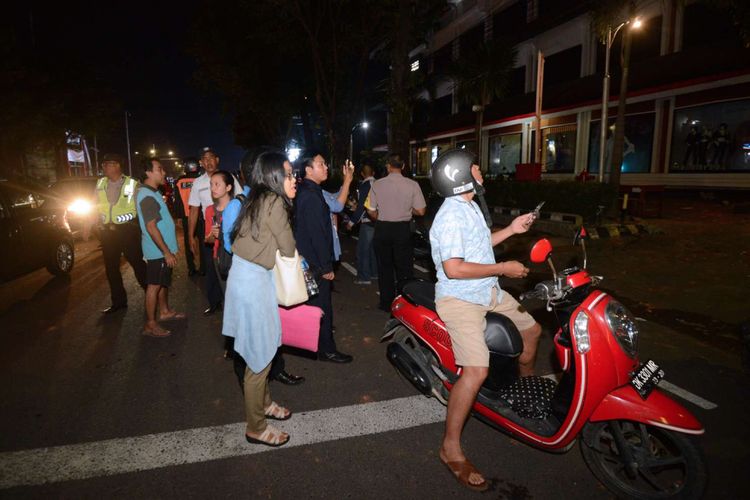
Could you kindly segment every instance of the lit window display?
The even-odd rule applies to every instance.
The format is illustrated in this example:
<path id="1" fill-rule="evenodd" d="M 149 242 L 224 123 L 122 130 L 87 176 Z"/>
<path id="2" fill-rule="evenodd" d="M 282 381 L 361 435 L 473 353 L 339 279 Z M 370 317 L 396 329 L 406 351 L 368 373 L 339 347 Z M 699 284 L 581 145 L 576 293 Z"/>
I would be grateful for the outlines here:
<path id="1" fill-rule="evenodd" d="M 711 104 L 675 110 L 674 114 L 670 168 L 670 172 L 741 171 L 750 172 L 750 100 L 743 100 Z"/>
<path id="2" fill-rule="evenodd" d="M 489 163 L 487 166 L 488 173 L 492 176 L 500 176 L 515 173 L 517 164 L 521 162 L 521 134 L 516 134 L 493 136 L 489 137 Z"/>
<path id="3" fill-rule="evenodd" d="M 474 140 L 466 140 L 464 141 L 460 141 L 456 143 L 456 147 L 459 149 L 465 149 L 470 151 L 476 153 L 476 141 Z"/>
<path id="4" fill-rule="evenodd" d="M 623 149 L 623 160 L 621 166 L 621 173 L 646 173 L 650 171 L 653 145 L 654 123 L 655 116 L 653 113 L 625 116 L 625 129 Z M 600 120 L 592 121 L 590 128 L 588 163 L 588 173 L 598 173 L 600 132 Z M 609 160 L 612 150 L 615 118 L 608 120 L 610 125 L 608 130 L 605 154 L 605 165 L 609 165 Z M 607 166 L 605 172 L 610 171 Z"/>
<path id="5" fill-rule="evenodd" d="M 450 142 L 446 142 L 444 143 L 433 143 L 431 148 L 430 165 L 435 161 L 440 154 L 446 151 L 452 147 Z"/>
<path id="6" fill-rule="evenodd" d="M 542 164 L 545 172 L 552 173 L 558 173 L 573 172 L 575 165 L 576 141 L 576 125 L 566 125 L 564 126 L 552 127 L 543 129 L 544 148 L 542 150 Z"/>

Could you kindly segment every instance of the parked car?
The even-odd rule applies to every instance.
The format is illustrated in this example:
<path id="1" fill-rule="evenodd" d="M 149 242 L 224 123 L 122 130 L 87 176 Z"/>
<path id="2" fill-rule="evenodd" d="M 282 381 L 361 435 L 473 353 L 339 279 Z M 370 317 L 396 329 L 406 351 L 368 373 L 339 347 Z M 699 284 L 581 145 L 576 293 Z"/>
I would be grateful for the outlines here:
<path id="1" fill-rule="evenodd" d="M 71 177 L 61 179 L 50 187 L 47 200 L 53 207 L 65 210 L 68 223 L 73 233 L 78 234 L 86 223 L 92 224 L 96 223 L 97 211 L 97 198 L 95 192 L 98 177 Z"/>
<path id="2" fill-rule="evenodd" d="M 58 275 L 67 274 L 72 270 L 75 259 L 73 237 L 65 217 L 65 211 L 48 202 L 45 190 L 31 184 L 16 180 L 0 179 L 0 280 L 6 281 L 45 266 L 53 274 Z"/>

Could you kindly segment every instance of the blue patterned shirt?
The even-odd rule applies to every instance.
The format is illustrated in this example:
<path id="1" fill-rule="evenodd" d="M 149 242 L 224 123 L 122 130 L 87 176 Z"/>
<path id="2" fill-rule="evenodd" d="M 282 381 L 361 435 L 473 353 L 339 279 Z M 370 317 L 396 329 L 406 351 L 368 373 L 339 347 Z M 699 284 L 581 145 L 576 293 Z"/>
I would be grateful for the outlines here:
<path id="1" fill-rule="evenodd" d="M 460 196 L 453 196 L 445 199 L 435 218 L 430 231 L 430 238 L 432 257 L 437 271 L 436 300 L 445 297 L 453 297 L 464 301 L 486 306 L 490 306 L 492 287 L 498 287 L 498 301 L 502 299 L 497 277 L 469 279 L 451 279 L 446 276 L 442 263 L 452 258 L 459 258 L 467 262 L 483 264 L 494 264 L 495 260 L 491 240 L 491 233 L 478 205 L 472 201 L 467 201 Z"/>

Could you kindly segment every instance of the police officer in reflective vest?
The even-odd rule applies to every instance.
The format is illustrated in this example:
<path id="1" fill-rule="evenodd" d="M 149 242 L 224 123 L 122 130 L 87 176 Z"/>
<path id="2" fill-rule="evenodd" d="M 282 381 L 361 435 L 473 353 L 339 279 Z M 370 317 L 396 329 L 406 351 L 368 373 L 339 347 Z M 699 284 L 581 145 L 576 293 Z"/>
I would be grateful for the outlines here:
<path id="1" fill-rule="evenodd" d="M 102 167 L 104 175 L 97 183 L 96 190 L 100 237 L 106 273 L 111 292 L 111 306 L 104 310 L 103 314 L 110 314 L 127 307 L 127 297 L 120 270 L 121 256 L 123 254 L 131 267 L 140 286 L 145 289 L 146 279 L 146 266 L 142 255 L 140 230 L 137 221 L 136 201 L 137 181 L 121 173 L 123 162 L 121 155 L 108 154 L 103 157 Z"/>
<path id="2" fill-rule="evenodd" d="M 198 160 L 193 157 L 183 159 L 185 173 L 177 179 L 176 186 L 179 193 L 179 202 L 175 205 L 179 208 L 177 211 L 182 223 L 186 262 L 188 269 L 188 275 L 191 276 L 197 273 L 203 274 L 202 270 L 196 270 L 195 257 L 191 250 L 191 245 L 192 235 L 189 234 L 189 217 L 190 210 L 189 203 L 189 199 L 192 187 L 195 180 L 200 174 L 200 166 Z M 198 234 L 203 234 L 202 220 L 199 220 L 196 230 Z"/>

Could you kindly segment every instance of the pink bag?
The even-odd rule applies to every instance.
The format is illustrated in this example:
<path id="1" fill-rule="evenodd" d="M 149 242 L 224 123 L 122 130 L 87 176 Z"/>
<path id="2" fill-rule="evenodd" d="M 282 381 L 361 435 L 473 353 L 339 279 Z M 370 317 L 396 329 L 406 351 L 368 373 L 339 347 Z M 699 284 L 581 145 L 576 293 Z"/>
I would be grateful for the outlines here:
<path id="1" fill-rule="evenodd" d="M 318 352 L 318 342 L 320 330 L 320 324 L 323 313 L 322 309 L 318 307 L 303 304 L 289 308 L 279 306 L 278 308 L 281 321 L 282 335 L 282 344 L 288 346 L 302 349 L 314 352 Z"/>

